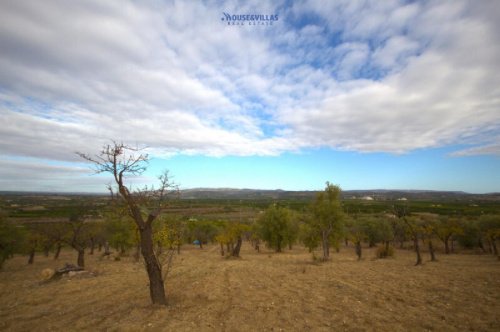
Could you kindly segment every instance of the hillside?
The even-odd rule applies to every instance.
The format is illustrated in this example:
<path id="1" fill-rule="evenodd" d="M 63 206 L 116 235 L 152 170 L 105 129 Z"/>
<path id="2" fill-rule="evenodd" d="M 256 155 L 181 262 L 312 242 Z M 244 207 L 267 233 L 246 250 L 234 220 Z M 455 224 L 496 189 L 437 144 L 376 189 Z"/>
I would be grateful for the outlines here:
<path id="1" fill-rule="evenodd" d="M 96 272 L 96 276 L 64 278 L 57 282 L 40 283 L 40 272 L 47 267 L 54 268 L 75 260 L 75 252 L 65 251 L 59 261 L 38 256 L 33 265 L 27 266 L 25 257 L 16 257 L 6 263 L 0 277 L 0 330 L 11 331 L 49 330 L 56 331 L 80 330 L 85 331 L 107 330 L 112 331 L 498 331 L 500 306 L 500 263 L 491 255 L 440 255 L 437 263 L 426 262 L 423 266 L 415 267 L 413 252 L 398 250 L 394 259 L 374 260 L 373 250 L 365 249 L 365 259 L 357 262 L 352 248 L 343 248 L 340 253 L 332 255 L 332 261 L 324 264 L 314 264 L 306 250 L 299 248 L 279 254 L 268 251 L 257 253 L 245 242 L 242 251 L 242 259 L 225 259 L 220 257 L 216 246 L 208 246 L 203 250 L 190 246 L 185 246 L 175 262 L 166 284 L 169 303 L 168 307 L 151 307 L 149 298 L 146 275 L 142 264 L 126 257 L 119 261 L 98 259 L 97 255 L 87 257 L 88 269 Z"/>

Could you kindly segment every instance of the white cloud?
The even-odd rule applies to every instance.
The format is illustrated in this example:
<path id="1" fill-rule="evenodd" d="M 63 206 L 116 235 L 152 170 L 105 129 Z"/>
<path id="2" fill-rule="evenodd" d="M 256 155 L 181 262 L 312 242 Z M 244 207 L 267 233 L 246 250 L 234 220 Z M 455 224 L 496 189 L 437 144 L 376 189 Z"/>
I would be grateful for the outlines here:
<path id="1" fill-rule="evenodd" d="M 75 161 L 74 151 L 97 151 L 98 147 L 112 139 L 147 145 L 155 155 L 169 155 L 177 153 L 215 155 L 272 155 L 311 147 L 326 146 L 346 150 L 403 153 L 416 149 L 455 144 L 473 144 L 494 155 L 498 147 L 485 139 L 478 141 L 483 131 L 499 131 L 500 83 L 499 25 L 493 12 L 499 6 L 492 2 L 478 7 L 465 1 L 453 1 L 405 4 L 398 1 L 304 1 L 287 8 L 283 3 L 259 4 L 175 2 L 171 3 L 134 3 L 5 1 L 0 4 L 0 113 L 2 123 L 10 124 L 0 128 L 0 154 Z M 257 11 L 269 13 L 279 10 L 280 20 L 272 27 L 228 27 L 221 22 L 222 11 L 237 13 Z M 309 13 L 321 18 L 314 22 L 300 23 Z"/>

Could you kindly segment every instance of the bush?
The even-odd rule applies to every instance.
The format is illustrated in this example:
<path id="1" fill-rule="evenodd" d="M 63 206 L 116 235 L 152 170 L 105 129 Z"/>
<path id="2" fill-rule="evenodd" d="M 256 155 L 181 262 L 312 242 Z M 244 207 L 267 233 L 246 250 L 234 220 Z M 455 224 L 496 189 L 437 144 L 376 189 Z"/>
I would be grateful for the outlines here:
<path id="1" fill-rule="evenodd" d="M 382 245 L 384 246 L 379 246 L 376 251 L 376 257 L 382 259 L 382 258 L 393 257 L 394 255 L 394 247 L 391 245 Z"/>

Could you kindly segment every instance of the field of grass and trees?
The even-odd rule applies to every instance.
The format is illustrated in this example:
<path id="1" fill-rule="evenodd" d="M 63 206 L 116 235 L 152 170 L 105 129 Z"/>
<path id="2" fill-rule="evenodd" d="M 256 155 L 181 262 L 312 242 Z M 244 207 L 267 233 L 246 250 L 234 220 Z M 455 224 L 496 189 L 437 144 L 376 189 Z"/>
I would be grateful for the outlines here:
<path id="1" fill-rule="evenodd" d="M 388 279 L 393 268 L 400 271 L 402 283 L 408 275 L 416 284 L 429 277 L 427 269 L 451 283 L 462 272 L 467 282 L 477 286 L 477 291 L 489 294 L 492 302 L 480 309 L 478 315 L 485 318 L 481 321 L 469 321 L 472 330 L 495 330 L 500 323 L 495 315 L 499 311 L 500 296 L 498 243 L 500 238 L 500 200 L 498 195 L 470 195 L 459 193 L 373 191 L 369 192 L 343 192 L 339 186 L 327 182 L 322 192 L 307 192 L 210 190 L 179 190 L 166 172 L 159 176 L 159 185 L 132 191 L 126 182 L 130 177 L 142 174 L 147 168 L 148 155 L 118 142 L 104 147 L 100 154 L 79 154 L 91 163 L 97 172 L 110 174 L 114 181 L 106 195 L 20 193 L 3 193 L 0 198 L 0 285 L 4 287 L 10 282 L 9 273 L 18 275 L 33 273 L 35 266 L 40 263 L 39 274 L 26 280 L 36 280 L 37 289 L 65 287 L 69 272 L 74 276 L 92 276 L 93 280 L 106 279 L 92 265 L 106 271 L 112 267 L 124 272 L 133 270 L 135 276 L 138 264 L 143 264 L 151 303 L 169 308 L 174 304 L 182 306 L 180 292 L 189 293 L 195 289 L 203 295 L 206 290 L 184 284 L 175 278 L 191 279 L 187 266 L 199 274 L 224 272 L 216 282 L 236 285 L 242 293 L 251 291 L 245 286 L 252 285 L 259 298 L 268 299 L 267 294 L 274 294 L 266 305 L 274 306 L 284 299 L 281 293 L 299 296 L 309 296 L 277 285 L 275 280 L 269 281 L 267 272 L 286 283 L 290 274 L 298 274 L 298 281 L 311 269 L 312 277 L 303 281 L 326 286 L 329 276 L 338 283 L 339 294 L 349 289 L 353 292 L 344 294 L 345 302 L 366 288 L 369 296 L 372 282 L 380 282 L 376 292 L 380 296 L 385 288 L 395 290 L 383 284 L 396 282 Z M 246 305 L 245 298 L 226 289 L 220 296 L 228 307 L 217 313 L 219 322 L 201 326 L 204 330 L 234 330 L 227 317 L 231 308 Z M 127 294 L 127 289 L 135 287 L 133 297 L 145 297 L 148 292 L 134 282 L 117 277 L 111 281 L 115 290 Z M 328 330 L 363 328 L 363 325 L 350 325 L 337 318 L 324 326 L 298 324 L 296 329 L 311 327 Z M 444 299 L 434 298 L 433 303 L 454 302 L 453 290 L 439 284 L 434 290 L 435 295 L 443 294 Z M 471 262 L 475 264 L 473 269 L 489 276 L 486 282 L 478 276 L 467 279 Z M 3 321 L 8 318 L 14 304 L 4 302 L 0 311 Z M 280 326 L 287 330 L 295 328 L 282 317 L 275 326 L 265 325 L 267 329 Z M 397 330 L 413 329 L 403 321 L 392 327 Z M 360 273 L 374 277 L 351 284 Z M 27 296 L 25 307 L 33 300 L 33 296 L 19 288 L 19 293 Z M 451 308 L 443 307 L 436 314 L 445 318 Z M 16 329 L 16 324 L 11 320 L 0 328 Z M 184 289 L 173 291 L 169 284 L 184 285 Z M 440 329 L 437 321 L 427 326 L 429 330 Z M 455 316 L 450 323 L 457 328 L 461 324 Z M 240 271 L 250 261 L 254 264 L 250 270 Z M 15 288 L 9 292 L 1 291 L 8 298 L 16 292 Z M 231 281 L 231 273 L 238 270 L 238 278 Z M 276 259 L 276 265 L 267 265 L 270 259 Z M 175 295 L 171 302 L 168 288 Z M 348 278 L 347 266 L 354 275 Z M 403 299 L 399 305 L 411 305 Z M 218 292 L 221 285 L 212 285 Z M 92 293 L 91 287 L 82 291 Z M 199 270 L 206 265 L 207 271 Z M 469 310 L 461 308 L 466 315 Z"/>

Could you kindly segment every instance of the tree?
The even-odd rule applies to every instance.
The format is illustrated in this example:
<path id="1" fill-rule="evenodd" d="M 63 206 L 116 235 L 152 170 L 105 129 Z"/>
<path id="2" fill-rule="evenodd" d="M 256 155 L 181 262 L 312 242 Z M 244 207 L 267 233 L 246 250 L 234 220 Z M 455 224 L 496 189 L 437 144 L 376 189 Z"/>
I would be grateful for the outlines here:
<path id="1" fill-rule="evenodd" d="M 78 254 L 77 259 L 77 265 L 82 268 L 85 266 L 84 261 L 85 250 L 89 243 L 89 234 L 90 222 L 85 218 L 89 217 L 87 207 L 80 207 L 75 209 L 71 215 L 67 224 L 69 229 L 68 234 L 66 241 L 72 248 L 76 250 Z"/>
<path id="2" fill-rule="evenodd" d="M 432 262 L 437 261 L 433 241 L 435 234 L 435 229 L 437 228 L 438 222 L 436 216 L 429 214 L 421 214 L 420 221 L 422 232 L 423 239 L 427 241 L 430 256 Z"/>
<path id="3" fill-rule="evenodd" d="M 306 218 L 304 223 L 300 224 L 299 236 L 300 240 L 309 251 L 310 253 L 318 247 L 320 243 L 321 234 L 320 233 L 316 228 L 312 227 L 312 222 L 307 222 L 310 220 Z"/>
<path id="4" fill-rule="evenodd" d="M 479 228 L 489 245 L 490 251 L 493 255 L 496 255 L 500 259 L 499 252 L 497 248 L 496 241 L 500 236 L 500 216 L 496 215 L 483 215 L 478 219 L 479 224 Z"/>
<path id="5" fill-rule="evenodd" d="M 433 229 L 434 233 L 437 237 L 437 238 L 441 240 L 445 246 L 445 254 L 450 254 L 450 249 L 449 242 L 453 235 L 460 235 L 463 231 L 460 225 L 459 221 L 456 217 L 446 216 L 441 216 L 438 220 Z"/>
<path id="6" fill-rule="evenodd" d="M 201 250 L 203 248 L 203 244 L 206 244 L 214 239 L 218 231 L 217 227 L 214 222 L 210 221 L 202 220 L 190 220 L 188 223 L 188 229 L 190 233 L 192 239 L 197 240 Z"/>
<path id="7" fill-rule="evenodd" d="M 343 230 L 343 226 L 342 222 L 343 214 L 340 198 L 341 190 L 339 186 L 335 186 L 326 181 L 326 187 L 324 191 L 317 194 L 315 200 L 312 205 L 313 218 L 310 220 L 312 228 L 316 229 L 321 236 L 321 241 L 323 252 L 323 260 L 328 260 L 329 256 L 330 240 L 332 236 L 338 239 Z"/>
<path id="8" fill-rule="evenodd" d="M 295 231 L 292 224 L 290 211 L 288 209 L 272 204 L 265 212 L 263 216 L 258 221 L 258 232 L 262 240 L 266 242 L 267 246 L 276 250 L 276 252 L 281 252 L 283 247 L 291 244 L 291 241 L 294 241 L 296 236 L 294 235 Z"/>
<path id="9" fill-rule="evenodd" d="M 409 210 L 407 205 L 394 205 L 394 213 L 396 217 L 400 220 L 402 220 L 405 226 L 407 231 L 413 239 L 414 244 L 414 248 L 416 255 L 417 259 L 415 265 L 422 265 L 422 259 L 420 251 L 419 240 L 421 234 L 421 230 L 418 224 L 418 218 L 413 218 L 409 216 Z"/>
<path id="10" fill-rule="evenodd" d="M 13 256 L 17 252 L 21 249 L 24 241 L 24 234 L 21 228 L 17 227 L 9 222 L 4 214 L 0 212 L 0 270 L 1 270 L 5 261 Z"/>
<path id="11" fill-rule="evenodd" d="M 159 177 L 160 183 L 158 189 L 145 187 L 141 190 L 132 191 L 125 183 L 127 177 L 141 175 L 147 169 L 148 155 L 140 152 L 140 150 L 121 143 L 114 142 L 111 144 L 105 145 L 100 153 L 94 156 L 77 152 L 80 157 L 94 164 L 96 173 L 108 173 L 112 175 L 117 187 L 119 197 L 124 200 L 129 212 L 139 231 L 141 250 L 149 280 L 150 296 L 153 304 L 167 305 L 160 260 L 159 261 L 154 248 L 152 224 L 166 207 L 167 198 L 178 191 L 178 187 L 172 183 L 167 171 Z"/>
<path id="12" fill-rule="evenodd" d="M 347 237 L 355 244 L 355 251 L 359 261 L 362 257 L 362 242 L 368 238 L 364 223 L 361 219 L 354 217 L 346 219 L 346 224 L 348 231 L 349 236 Z"/>
<path id="13" fill-rule="evenodd" d="M 227 255 L 231 257 L 240 257 L 240 251 L 242 243 L 243 238 L 243 234 L 251 230 L 250 226 L 235 221 L 224 224 L 224 228 L 213 238 L 221 245 L 221 255 L 224 256 L 224 244 L 227 248 Z"/>

